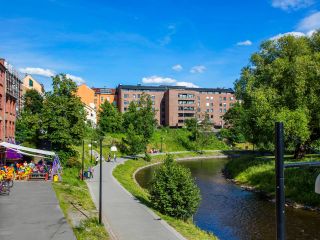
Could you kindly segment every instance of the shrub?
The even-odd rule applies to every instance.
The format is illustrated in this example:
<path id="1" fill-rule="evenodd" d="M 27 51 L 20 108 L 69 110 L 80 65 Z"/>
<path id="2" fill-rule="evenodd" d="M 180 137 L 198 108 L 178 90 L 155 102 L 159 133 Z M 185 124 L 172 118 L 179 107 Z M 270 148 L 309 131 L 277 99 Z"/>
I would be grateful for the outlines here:
<path id="1" fill-rule="evenodd" d="M 201 199 L 200 194 L 200 190 L 196 185 L 193 178 L 192 178 L 190 170 L 177 164 L 169 154 L 167 157 L 163 165 L 158 168 L 155 172 L 150 186 L 150 199 L 155 209 L 159 211 L 164 214 L 180 219 L 186 220 L 192 216 L 196 211 L 199 205 Z"/>
<path id="2" fill-rule="evenodd" d="M 149 153 L 145 152 L 144 160 L 148 162 L 152 161 L 151 160 L 151 157 Z"/>

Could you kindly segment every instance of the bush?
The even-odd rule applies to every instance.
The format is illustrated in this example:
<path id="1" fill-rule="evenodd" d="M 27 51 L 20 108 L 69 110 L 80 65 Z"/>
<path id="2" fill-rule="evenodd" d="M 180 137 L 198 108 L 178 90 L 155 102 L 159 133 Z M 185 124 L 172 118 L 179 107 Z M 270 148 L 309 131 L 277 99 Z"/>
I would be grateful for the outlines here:
<path id="1" fill-rule="evenodd" d="M 151 157 L 149 153 L 145 152 L 144 160 L 148 162 L 152 161 L 151 160 Z"/>
<path id="2" fill-rule="evenodd" d="M 179 165 L 173 160 L 172 156 L 168 155 L 163 165 L 158 168 L 155 172 L 150 186 L 150 199 L 155 209 L 159 211 L 164 214 L 180 219 L 186 220 L 192 216 L 196 211 L 199 205 L 201 199 L 200 194 L 200 190 L 196 185 L 193 178 L 192 178 L 190 170 Z"/>

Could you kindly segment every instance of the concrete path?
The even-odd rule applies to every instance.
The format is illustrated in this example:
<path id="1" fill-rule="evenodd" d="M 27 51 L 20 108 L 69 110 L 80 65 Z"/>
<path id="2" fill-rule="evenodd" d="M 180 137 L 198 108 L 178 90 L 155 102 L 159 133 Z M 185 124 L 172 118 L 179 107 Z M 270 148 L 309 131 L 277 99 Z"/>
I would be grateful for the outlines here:
<path id="1" fill-rule="evenodd" d="M 118 240 L 186 240 L 182 236 L 145 206 L 137 201 L 134 197 L 123 188 L 112 175 L 112 172 L 116 165 L 123 163 L 125 159 L 118 159 L 116 163 L 110 162 L 102 164 L 103 168 L 103 203 L 102 207 L 103 215 L 103 221 L 111 235 L 111 238 Z M 98 209 L 99 189 L 99 164 L 95 169 L 93 179 L 88 181 L 88 185 L 92 196 Z"/>
<path id="2" fill-rule="evenodd" d="M 4 195 L 0 195 L 0 240 L 45 240 L 49 239 L 56 240 L 74 240 L 76 239 L 71 228 L 68 224 L 60 208 L 54 191 L 50 182 L 15 182 L 13 187 L 9 196 Z"/>

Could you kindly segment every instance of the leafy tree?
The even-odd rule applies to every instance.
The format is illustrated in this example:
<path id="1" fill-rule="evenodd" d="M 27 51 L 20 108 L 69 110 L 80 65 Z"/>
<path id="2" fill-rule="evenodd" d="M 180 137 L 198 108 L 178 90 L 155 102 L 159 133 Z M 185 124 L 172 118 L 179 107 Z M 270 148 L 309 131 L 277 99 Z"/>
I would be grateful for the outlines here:
<path id="1" fill-rule="evenodd" d="M 155 209 L 159 211 L 164 214 L 180 219 L 186 220 L 192 216 L 196 211 L 200 203 L 201 198 L 199 189 L 196 185 L 193 178 L 192 178 L 190 170 L 176 163 L 171 155 L 167 155 L 167 157 L 163 165 L 160 166 L 154 173 L 150 188 L 150 199 Z"/>
<path id="2" fill-rule="evenodd" d="M 133 124 L 130 124 L 128 128 L 126 133 L 126 137 L 123 139 L 123 143 L 125 148 L 124 150 L 127 154 L 131 155 L 135 155 L 144 151 L 146 147 L 144 137 L 143 139 L 143 135 L 138 135 L 133 126 Z"/>
<path id="3" fill-rule="evenodd" d="M 17 118 L 16 127 L 16 140 L 19 142 L 23 142 L 35 147 L 39 144 L 39 140 L 41 121 L 41 113 L 43 106 L 43 98 L 37 91 L 32 89 L 33 90 L 27 90 L 24 96 L 23 101 L 24 105 L 22 110 L 20 114 Z"/>
<path id="4" fill-rule="evenodd" d="M 79 97 L 77 97 L 75 93 L 77 88 L 76 84 L 64 74 L 59 74 L 52 78 L 53 82 L 53 91 L 47 93 L 44 102 L 42 114 L 41 138 L 50 141 L 54 150 L 68 152 L 72 152 L 72 145 L 80 142 L 84 135 L 85 131 L 85 121 L 86 113 Z"/>
<path id="5" fill-rule="evenodd" d="M 276 40 L 270 40 L 261 44 L 260 51 L 251 55 L 251 65 L 243 68 L 240 79 L 235 82 L 236 98 L 242 100 L 241 107 L 236 108 L 240 115 L 232 114 L 229 120 L 241 125 L 238 128 L 247 140 L 265 149 L 274 150 L 274 121 L 283 121 L 285 128 L 286 145 L 288 149 L 295 149 L 295 157 L 298 158 L 303 156 L 306 150 L 311 143 L 319 139 L 320 135 L 320 107 L 319 103 L 320 97 L 320 84 L 319 80 L 320 74 L 320 33 L 316 32 L 310 37 L 302 37 L 286 36 Z"/>
<path id="6" fill-rule="evenodd" d="M 122 127 L 122 116 L 118 109 L 116 108 L 111 104 L 107 101 L 106 101 L 100 106 L 100 110 L 98 116 L 99 121 L 98 122 L 98 126 L 100 130 L 104 133 L 108 133 L 117 132 L 121 131 Z"/>
<path id="7" fill-rule="evenodd" d="M 124 129 L 126 129 L 126 137 L 124 140 L 125 145 L 127 145 L 130 150 L 127 151 L 133 153 L 132 149 L 140 151 L 135 153 L 141 152 L 146 149 L 146 147 L 150 140 L 154 132 L 156 124 L 155 116 L 155 112 L 152 108 L 152 102 L 150 96 L 146 94 L 142 94 L 138 102 L 132 102 L 129 104 L 128 111 L 123 114 L 123 121 Z M 138 141 L 136 142 L 131 140 L 134 138 Z"/>

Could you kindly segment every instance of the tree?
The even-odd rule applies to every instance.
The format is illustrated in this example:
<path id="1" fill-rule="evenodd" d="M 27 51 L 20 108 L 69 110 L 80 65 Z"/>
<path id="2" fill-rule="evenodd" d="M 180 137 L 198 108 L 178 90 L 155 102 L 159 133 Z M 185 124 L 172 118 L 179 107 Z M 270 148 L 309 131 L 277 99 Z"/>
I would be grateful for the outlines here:
<path id="1" fill-rule="evenodd" d="M 270 150 L 274 150 L 274 122 L 283 120 L 285 128 L 285 136 L 287 149 L 295 150 L 295 157 L 299 158 L 303 156 L 306 150 L 311 143 L 319 139 L 320 135 L 320 104 L 319 106 L 320 94 L 319 70 L 320 68 L 320 33 L 316 32 L 310 37 L 302 37 L 286 36 L 276 40 L 270 40 L 261 44 L 260 51 L 251 55 L 251 65 L 243 68 L 240 79 L 235 82 L 236 98 L 242 100 L 241 106 L 237 109 L 242 116 L 233 115 L 229 120 L 241 124 L 239 128 L 247 140 L 258 145 L 262 148 Z M 237 121 L 240 117 L 241 121 Z"/>
<path id="2" fill-rule="evenodd" d="M 72 144 L 78 144 L 82 140 L 85 132 L 85 120 L 86 114 L 82 103 L 79 97 L 75 95 L 77 87 L 75 83 L 64 74 L 59 74 L 52 78 L 53 82 L 53 91 L 47 93 L 44 102 L 42 114 L 41 139 L 50 141 L 54 150 L 68 152 L 72 153 Z"/>
<path id="3" fill-rule="evenodd" d="M 176 163 L 171 155 L 167 155 L 165 161 L 154 173 L 150 187 L 150 199 L 155 209 L 159 211 L 164 214 L 180 219 L 186 220 L 192 216 L 196 211 L 200 203 L 201 198 L 199 189 L 196 185 L 189 169 L 181 166 Z"/>
<path id="4" fill-rule="evenodd" d="M 19 142 L 23 142 L 35 147 L 37 147 L 39 143 L 39 139 L 41 122 L 41 113 L 43 106 L 43 98 L 37 91 L 32 89 L 33 90 L 27 90 L 23 98 L 23 104 L 24 102 L 23 108 L 20 114 L 17 118 L 16 127 L 16 140 Z"/>
<path id="5" fill-rule="evenodd" d="M 127 154 L 131 155 L 135 155 L 144 151 L 146 146 L 145 143 L 143 136 L 136 133 L 132 124 L 130 124 L 128 128 L 126 133 L 126 137 L 123 140 L 123 144 L 125 145 L 125 149 L 124 150 Z"/>
<path id="6" fill-rule="evenodd" d="M 146 94 L 142 94 L 138 102 L 132 102 L 129 104 L 128 111 L 123 114 L 123 124 L 126 131 L 126 136 L 124 140 L 124 144 L 129 148 L 128 152 L 131 152 L 133 155 L 133 150 L 138 150 L 140 151 L 135 153 L 138 153 L 146 150 L 147 145 L 149 142 L 154 132 L 156 124 L 155 113 L 152 107 L 152 102 L 150 96 Z M 137 141 L 133 141 L 133 137 L 135 140 Z"/>
<path id="7" fill-rule="evenodd" d="M 100 106 L 100 110 L 98 116 L 99 121 L 98 122 L 99 129 L 104 133 L 108 133 L 117 132 L 121 131 L 122 127 L 122 116 L 118 109 L 116 108 L 111 104 L 107 101 L 106 101 Z"/>

